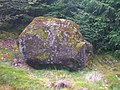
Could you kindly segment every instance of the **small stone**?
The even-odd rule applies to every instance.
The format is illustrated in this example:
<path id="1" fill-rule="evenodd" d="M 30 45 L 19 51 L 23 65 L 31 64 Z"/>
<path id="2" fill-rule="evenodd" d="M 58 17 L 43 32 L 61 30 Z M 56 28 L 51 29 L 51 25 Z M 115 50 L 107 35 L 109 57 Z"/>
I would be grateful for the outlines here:
<path id="1" fill-rule="evenodd" d="M 90 90 L 87 88 L 79 88 L 81 89 L 77 89 L 80 90 Z"/>
<path id="2" fill-rule="evenodd" d="M 6 58 L 3 58 L 2 60 L 3 62 L 7 62 Z"/>
<path id="3" fill-rule="evenodd" d="M 85 79 L 89 82 L 94 84 L 95 83 L 99 81 L 103 81 L 103 79 L 104 79 L 102 74 L 98 72 L 93 72 L 86 74 Z"/>
<path id="4" fill-rule="evenodd" d="M 55 90 L 60 90 L 62 88 L 70 88 L 70 83 L 68 81 L 64 80 L 59 80 L 55 85 Z"/>
<path id="5" fill-rule="evenodd" d="M 19 64 L 14 64 L 15 67 L 19 66 L 17 65 Z"/>

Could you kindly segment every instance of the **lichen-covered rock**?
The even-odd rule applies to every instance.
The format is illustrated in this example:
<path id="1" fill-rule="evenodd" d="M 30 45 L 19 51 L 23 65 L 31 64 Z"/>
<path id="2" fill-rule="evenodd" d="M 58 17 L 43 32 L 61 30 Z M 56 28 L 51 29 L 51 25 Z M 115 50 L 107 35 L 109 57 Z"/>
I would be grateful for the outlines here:
<path id="1" fill-rule="evenodd" d="M 83 37 L 79 31 L 79 29 L 78 25 L 71 21 L 63 19 L 60 19 L 48 17 L 36 17 L 25 29 L 20 35 L 18 39 L 18 43 L 19 49 L 27 63 L 35 68 L 44 68 L 48 67 L 53 68 L 67 68 L 76 70 L 76 69 L 85 67 L 87 61 L 88 61 L 90 49 L 90 45 L 85 41 Z"/>

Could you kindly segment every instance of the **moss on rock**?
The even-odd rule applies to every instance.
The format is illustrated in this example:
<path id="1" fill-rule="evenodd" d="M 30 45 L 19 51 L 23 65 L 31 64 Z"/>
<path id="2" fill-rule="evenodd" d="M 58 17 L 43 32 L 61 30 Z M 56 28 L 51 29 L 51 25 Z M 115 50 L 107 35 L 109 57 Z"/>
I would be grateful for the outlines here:
<path id="1" fill-rule="evenodd" d="M 62 64 L 64 68 L 65 67 L 69 67 L 70 66 L 66 64 L 72 63 L 71 66 L 74 66 L 78 68 L 85 65 L 85 62 L 88 56 L 88 54 L 86 51 L 86 49 L 88 49 L 86 42 L 83 37 L 81 33 L 79 31 L 79 26 L 73 22 L 69 20 L 55 18 L 49 17 L 36 17 L 25 29 L 21 34 L 19 37 L 18 42 L 18 46 L 22 49 L 20 50 L 23 54 L 23 56 L 24 58 L 30 60 L 39 59 L 41 60 L 36 63 L 41 63 L 41 62 L 43 59 L 44 63 L 43 61 L 42 63 L 53 64 Z M 78 65 L 74 65 L 74 63 L 78 63 Z"/>
<path id="2" fill-rule="evenodd" d="M 44 60 L 48 59 L 50 56 L 50 54 L 45 52 L 46 53 L 43 53 L 39 55 L 36 56 L 37 59 Z"/>
<path id="3" fill-rule="evenodd" d="M 79 49 L 80 48 L 86 43 L 84 42 L 80 42 L 76 44 L 75 49 L 77 52 Z"/>
<path id="4" fill-rule="evenodd" d="M 38 31 L 38 35 L 42 37 L 43 40 L 46 40 L 48 36 L 48 33 L 43 31 L 44 30 L 40 29 Z"/>

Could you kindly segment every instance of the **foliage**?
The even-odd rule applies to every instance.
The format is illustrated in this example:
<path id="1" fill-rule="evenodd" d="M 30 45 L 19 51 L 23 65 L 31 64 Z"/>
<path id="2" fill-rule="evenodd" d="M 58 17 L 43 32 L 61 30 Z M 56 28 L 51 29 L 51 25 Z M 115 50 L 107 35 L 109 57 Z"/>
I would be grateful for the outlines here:
<path id="1" fill-rule="evenodd" d="M 52 6 L 50 9 L 51 12 L 48 15 L 47 13 L 48 17 L 50 15 L 52 16 L 64 18 L 73 20 L 74 21 L 78 24 L 80 25 L 80 29 L 83 34 L 87 40 L 91 42 L 93 45 L 96 52 L 97 49 L 97 52 L 109 51 L 113 51 L 113 52 L 120 49 L 120 40 L 119 19 L 120 19 L 119 12 L 119 8 L 120 2 L 117 0 L 116 1 L 110 0 L 105 1 L 103 0 L 75 0 L 77 1 L 71 0 L 60 0 L 55 3 L 50 6 Z"/>
<path id="2" fill-rule="evenodd" d="M 12 24 L 12 26 L 22 24 L 28 24 L 34 17 L 39 16 L 49 16 L 68 19 L 75 21 L 79 26 L 80 24 L 80 30 L 87 40 L 93 44 L 95 53 L 96 52 L 100 52 L 109 51 L 115 52 L 115 55 L 118 56 L 120 48 L 120 8 L 120 4 L 119 0 L 31 0 L 31 2 L 26 1 L 17 2 L 20 0 L 16 0 L 16 3 L 15 1 L 3 2 L 1 3 L 0 10 L 1 21 L 3 24 L 0 24 L 3 26 L 4 24 L 3 22 L 6 22 L 10 24 L 8 25 Z"/>
<path id="3" fill-rule="evenodd" d="M 73 0 L 69 0 L 67 1 L 63 0 L 60 0 L 55 3 L 55 5 L 54 3 L 50 9 L 50 14 L 46 14 L 49 16 L 50 15 L 52 16 L 64 18 L 73 20 L 74 21 L 78 24 L 80 25 L 80 29 L 83 34 L 87 40 L 91 42 L 93 44 L 95 51 L 99 52 L 108 51 L 113 51 L 119 50 L 120 46 L 120 41 L 119 18 L 119 10 L 118 6 L 120 3 L 116 0 L 115 2 L 111 1 L 113 0 L 104 2 L 103 1 L 95 0 L 76 0 L 76 2 Z"/>

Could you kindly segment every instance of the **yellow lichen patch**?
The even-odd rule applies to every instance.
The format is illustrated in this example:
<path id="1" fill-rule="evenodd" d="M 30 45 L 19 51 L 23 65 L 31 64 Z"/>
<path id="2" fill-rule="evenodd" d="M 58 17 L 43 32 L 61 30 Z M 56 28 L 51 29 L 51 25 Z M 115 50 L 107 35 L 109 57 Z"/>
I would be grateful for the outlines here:
<path id="1" fill-rule="evenodd" d="M 25 33 L 29 35 L 34 33 L 31 32 L 33 31 L 28 30 L 25 32 Z"/>
<path id="2" fill-rule="evenodd" d="M 18 50 L 18 47 L 16 43 L 13 47 L 14 50 Z"/>
<path id="3" fill-rule="evenodd" d="M 46 40 L 48 36 L 48 32 L 45 32 L 41 29 L 38 30 L 38 36 L 39 34 L 41 38 L 42 37 L 43 40 Z"/>
<path id="4" fill-rule="evenodd" d="M 75 50 L 79 50 L 81 46 L 82 47 L 85 43 L 86 42 L 80 42 L 76 44 L 75 49 Z"/>
<path id="5" fill-rule="evenodd" d="M 3 54 L 0 54 L 0 60 L 2 60 L 3 56 Z"/>
<path id="6" fill-rule="evenodd" d="M 75 39 L 75 35 L 73 33 L 70 38 L 73 40 Z"/>
<path id="7" fill-rule="evenodd" d="M 41 54 L 36 57 L 38 59 L 43 59 L 41 60 L 48 59 L 50 55 L 48 55 L 50 54 L 46 52 L 42 54 Z"/>

